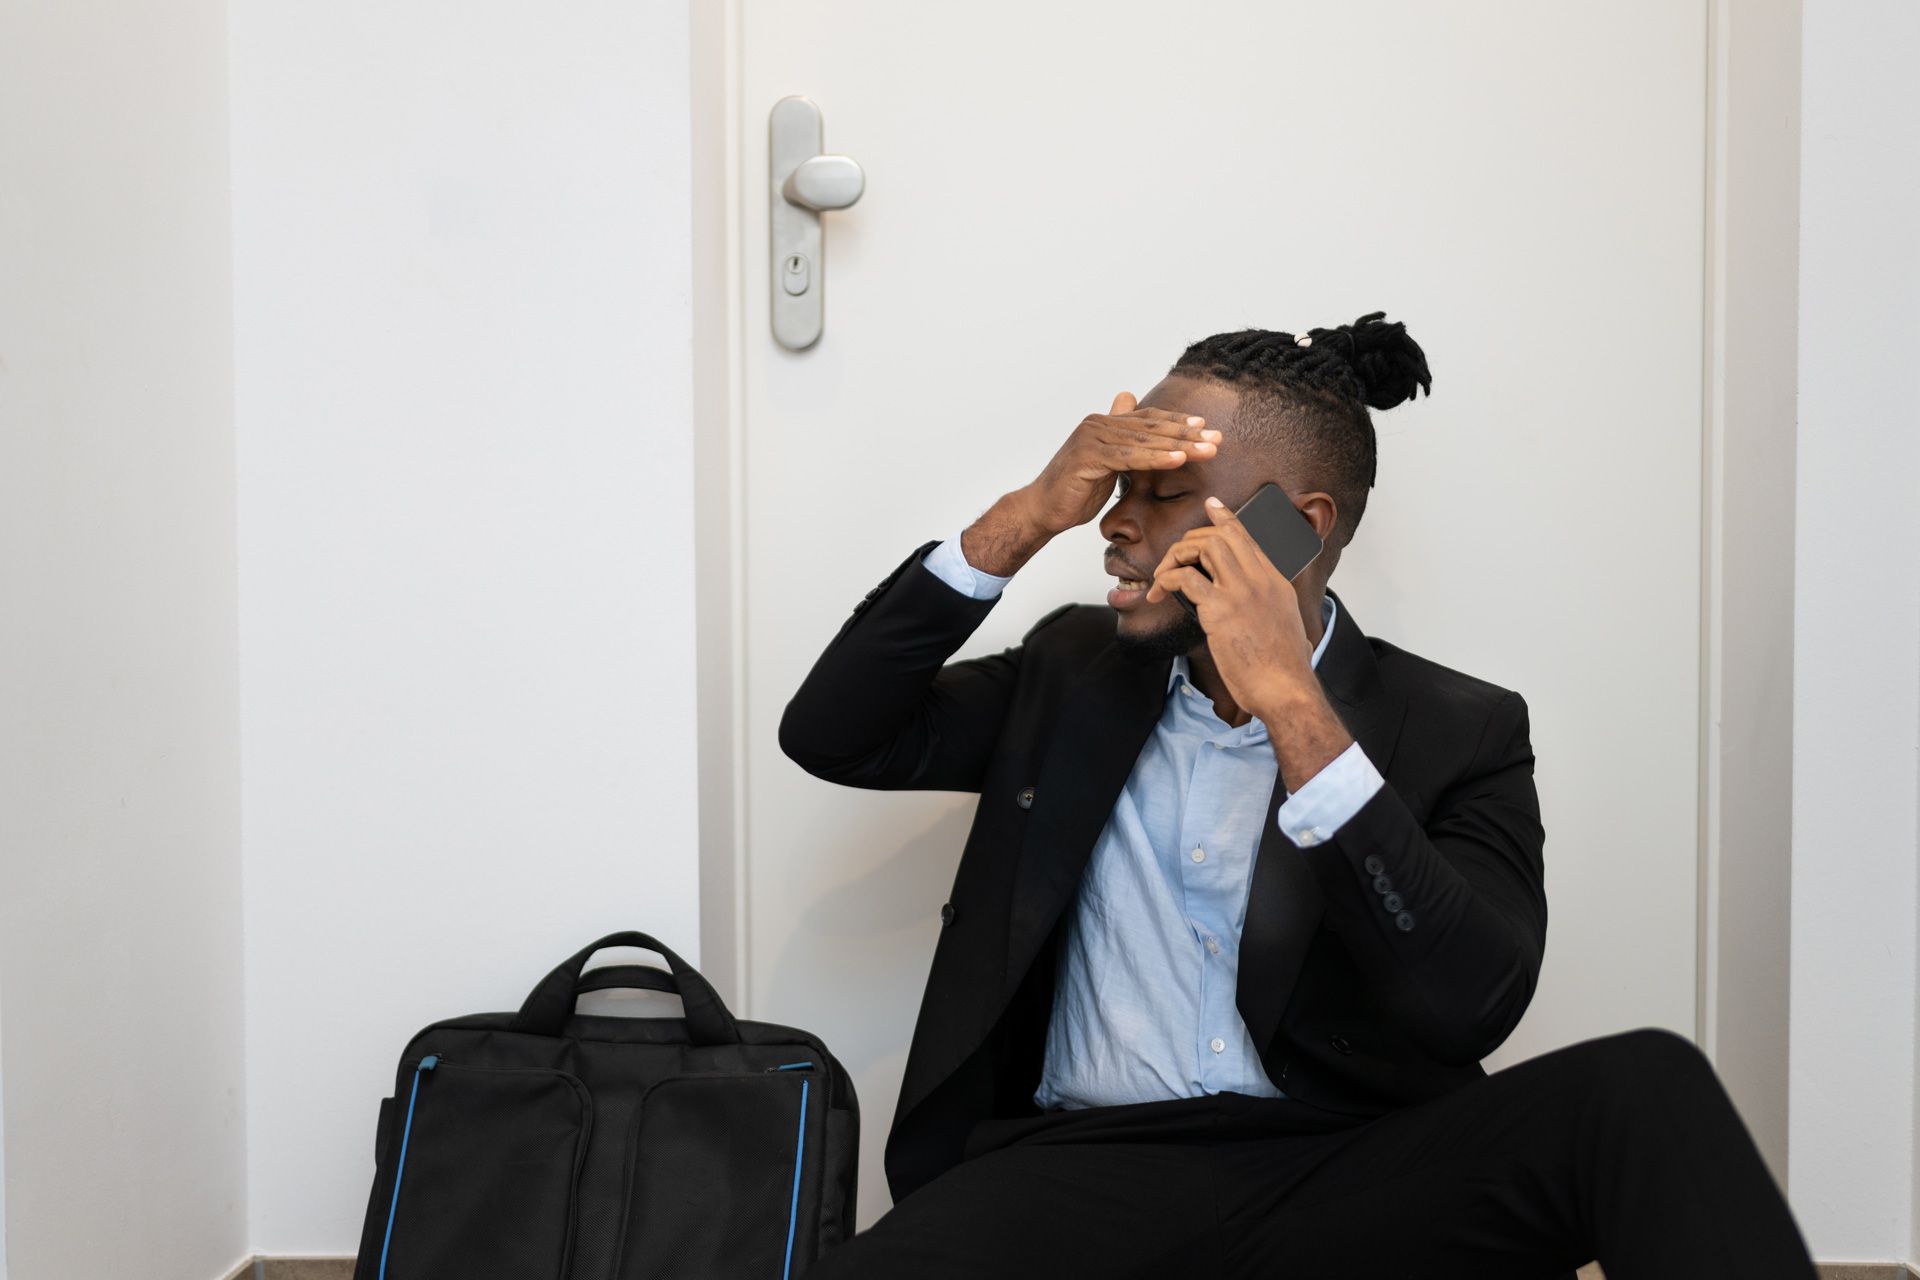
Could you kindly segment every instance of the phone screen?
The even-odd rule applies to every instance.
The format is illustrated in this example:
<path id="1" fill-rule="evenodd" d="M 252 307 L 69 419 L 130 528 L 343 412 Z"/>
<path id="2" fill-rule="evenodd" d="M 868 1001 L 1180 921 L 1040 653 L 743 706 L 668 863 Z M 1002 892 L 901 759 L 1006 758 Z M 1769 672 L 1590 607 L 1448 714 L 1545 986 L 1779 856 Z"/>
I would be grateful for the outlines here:
<path id="1" fill-rule="evenodd" d="M 1271 482 L 1264 485 L 1236 511 L 1236 515 L 1271 562 L 1291 582 L 1320 554 L 1323 543 L 1309 521 L 1293 504 L 1283 488 Z M 1183 593 L 1171 593 L 1190 616 L 1197 616 L 1197 610 Z M 1195 564 L 1203 575 L 1207 572 L 1201 565 Z"/>

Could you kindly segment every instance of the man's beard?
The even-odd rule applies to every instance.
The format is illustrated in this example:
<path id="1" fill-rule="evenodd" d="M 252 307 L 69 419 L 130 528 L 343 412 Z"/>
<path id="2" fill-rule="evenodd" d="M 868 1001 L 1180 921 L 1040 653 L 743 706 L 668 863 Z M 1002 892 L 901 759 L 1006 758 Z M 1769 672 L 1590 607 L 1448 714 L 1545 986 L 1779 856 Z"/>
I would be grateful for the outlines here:
<path id="1" fill-rule="evenodd" d="M 1146 633 L 1132 634 L 1117 632 L 1115 639 L 1122 653 L 1133 660 L 1147 664 L 1154 664 L 1189 652 L 1206 642 L 1207 634 L 1197 619 L 1182 609 L 1174 622 Z"/>

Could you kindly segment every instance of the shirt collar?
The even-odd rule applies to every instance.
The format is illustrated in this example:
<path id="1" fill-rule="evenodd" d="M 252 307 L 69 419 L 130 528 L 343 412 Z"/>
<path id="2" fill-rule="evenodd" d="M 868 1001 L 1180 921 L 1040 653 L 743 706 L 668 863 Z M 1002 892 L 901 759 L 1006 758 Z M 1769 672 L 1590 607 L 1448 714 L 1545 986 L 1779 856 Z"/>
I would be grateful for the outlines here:
<path id="1" fill-rule="evenodd" d="M 1313 651 L 1310 664 L 1315 670 L 1331 638 L 1337 614 L 1337 606 L 1332 596 L 1323 593 L 1322 602 L 1323 635 Z M 1167 684 L 1167 691 L 1170 695 L 1176 688 L 1179 681 L 1185 680 L 1191 683 L 1188 661 L 1185 654 L 1174 656 Z"/>

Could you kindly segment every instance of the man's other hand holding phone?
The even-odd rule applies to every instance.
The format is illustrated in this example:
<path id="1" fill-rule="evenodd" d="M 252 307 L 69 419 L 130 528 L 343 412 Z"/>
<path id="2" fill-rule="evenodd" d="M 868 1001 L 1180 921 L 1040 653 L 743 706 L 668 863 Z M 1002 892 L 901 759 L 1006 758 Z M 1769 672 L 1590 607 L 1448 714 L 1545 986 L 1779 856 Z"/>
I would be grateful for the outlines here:
<path id="1" fill-rule="evenodd" d="M 1272 562 L 1237 516 L 1215 497 L 1206 498 L 1205 509 L 1212 523 L 1188 531 L 1167 551 L 1154 572 L 1145 600 L 1152 604 L 1178 590 L 1192 600 L 1219 673 L 1236 705 L 1272 723 L 1267 713 L 1290 704 L 1306 687 L 1317 691 L 1318 681 L 1312 666 L 1312 652 L 1293 585 Z"/>

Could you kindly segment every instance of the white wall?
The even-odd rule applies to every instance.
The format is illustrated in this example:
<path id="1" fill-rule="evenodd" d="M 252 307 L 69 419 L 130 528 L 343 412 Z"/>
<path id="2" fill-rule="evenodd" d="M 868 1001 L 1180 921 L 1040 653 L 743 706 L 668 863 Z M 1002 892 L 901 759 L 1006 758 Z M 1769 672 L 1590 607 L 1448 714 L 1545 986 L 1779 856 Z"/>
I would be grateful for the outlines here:
<path id="1" fill-rule="evenodd" d="M 0 6 L 0 617 L 0 1000 L 4 1010 L 6 1250 L 13 1277 L 121 1276 L 203 1280 L 223 1274 L 246 1253 L 241 951 L 225 3 L 217 0 L 151 5 L 65 0 L 57 4 Z"/>
<path id="2" fill-rule="evenodd" d="M 1920 10 L 1905 0 L 1857 0 L 1839 5 L 1807 4 L 1804 16 L 1800 373 L 1796 580 L 1790 1157 L 1790 1195 L 1816 1257 L 1826 1260 L 1905 1261 L 1916 1257 L 1915 1162 L 1916 855 L 1920 844 L 1920 426 L 1911 372 L 1920 342 L 1920 252 L 1912 232 L 1920 219 L 1920 88 L 1910 70 L 1920 51 Z"/>
<path id="3" fill-rule="evenodd" d="M 686 5 L 401 2 L 342 6 L 272 0 L 233 7 L 232 65 L 249 1119 L 253 1247 L 268 1254 L 353 1252 L 371 1178 L 374 1117 L 408 1036 L 438 1017 L 515 1006 L 541 973 L 601 931 L 641 926 L 698 963 L 689 318 L 688 39 Z"/>
<path id="4" fill-rule="evenodd" d="M 374 1108 L 407 1035 L 437 1016 L 508 1005 L 558 955 L 597 931 L 638 923 L 698 959 L 690 555 L 685 7 L 575 6 L 541 15 L 500 3 L 319 10 L 287 2 L 232 6 L 230 207 L 226 5 L 192 0 L 159 11 L 102 0 L 0 10 L 0 737 L 0 1275 L 127 1274 L 205 1280 L 247 1252 L 351 1252 L 367 1187 Z M 1904 70 L 1920 45 L 1920 16 L 1902 0 L 1863 1 L 1806 14 L 1795 694 L 1791 1198 L 1820 1258 L 1920 1259 L 1914 1087 L 1920 782 L 1920 435 L 1903 373 L 1915 348 L 1920 192 L 1912 167 L 1920 93 Z M 242 808 L 247 938 L 241 942 Z"/>

